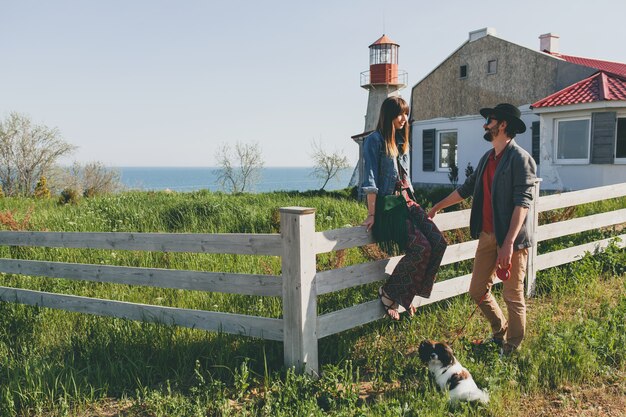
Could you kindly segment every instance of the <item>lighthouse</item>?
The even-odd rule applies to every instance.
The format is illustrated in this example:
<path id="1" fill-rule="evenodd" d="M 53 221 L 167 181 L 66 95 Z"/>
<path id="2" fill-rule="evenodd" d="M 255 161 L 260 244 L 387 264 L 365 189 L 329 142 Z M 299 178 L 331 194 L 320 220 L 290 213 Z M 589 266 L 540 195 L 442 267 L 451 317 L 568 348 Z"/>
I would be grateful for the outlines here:
<path id="1" fill-rule="evenodd" d="M 375 130 L 378 122 L 378 117 L 382 103 L 387 97 L 399 95 L 399 91 L 407 86 L 407 72 L 398 69 L 398 55 L 399 45 L 384 34 L 369 46 L 369 70 L 360 73 L 361 87 L 369 91 L 367 108 L 363 133 L 351 137 L 359 146 L 359 159 L 351 180 L 350 185 L 361 185 L 363 178 L 363 141 L 368 134 Z"/>

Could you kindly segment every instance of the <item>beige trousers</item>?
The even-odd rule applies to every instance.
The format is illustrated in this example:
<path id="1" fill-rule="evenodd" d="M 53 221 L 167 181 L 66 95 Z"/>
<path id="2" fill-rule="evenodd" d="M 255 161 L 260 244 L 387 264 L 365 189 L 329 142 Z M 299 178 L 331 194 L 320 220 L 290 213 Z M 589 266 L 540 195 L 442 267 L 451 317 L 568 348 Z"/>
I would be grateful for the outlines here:
<path id="1" fill-rule="evenodd" d="M 497 246 L 495 234 L 481 232 L 476 252 L 469 292 L 471 297 L 478 303 L 487 292 L 488 294 L 480 305 L 480 309 L 491 325 L 493 337 L 503 340 L 508 347 L 513 349 L 518 347 L 521 343 L 525 333 L 526 317 L 526 308 L 524 294 L 524 280 L 526 272 L 528 249 L 514 251 L 512 256 L 510 278 L 503 282 L 503 289 L 502 294 L 508 310 L 508 320 L 504 317 L 503 312 L 490 291 L 494 281 L 497 258 Z"/>

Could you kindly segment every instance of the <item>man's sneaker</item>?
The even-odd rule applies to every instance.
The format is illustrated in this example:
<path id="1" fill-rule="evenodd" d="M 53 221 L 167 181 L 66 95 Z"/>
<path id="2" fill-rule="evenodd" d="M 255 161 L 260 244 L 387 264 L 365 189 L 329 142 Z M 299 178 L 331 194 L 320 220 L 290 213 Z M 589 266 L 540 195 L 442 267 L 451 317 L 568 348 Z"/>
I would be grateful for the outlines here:
<path id="1" fill-rule="evenodd" d="M 516 352 L 518 348 L 515 346 L 505 343 L 500 349 L 500 356 L 502 357 L 506 357 L 510 356 Z"/>
<path id="2" fill-rule="evenodd" d="M 495 345 L 501 350 L 503 349 L 504 343 L 503 339 L 491 337 L 490 337 L 486 339 L 478 339 L 473 341 L 473 344 L 477 346 L 484 346 L 489 344 L 493 344 Z"/>

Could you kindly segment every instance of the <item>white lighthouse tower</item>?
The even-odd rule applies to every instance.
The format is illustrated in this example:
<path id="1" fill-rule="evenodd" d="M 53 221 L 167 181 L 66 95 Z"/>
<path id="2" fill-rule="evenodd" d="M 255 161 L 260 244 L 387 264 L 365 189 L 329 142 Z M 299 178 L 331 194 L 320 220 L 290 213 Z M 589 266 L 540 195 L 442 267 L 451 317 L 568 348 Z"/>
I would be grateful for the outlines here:
<path id="1" fill-rule="evenodd" d="M 365 124 L 363 132 L 351 137 L 359 146 L 359 158 L 350 185 L 361 185 L 363 178 L 363 141 L 367 135 L 376 129 L 380 108 L 383 102 L 387 97 L 399 95 L 399 91 L 407 86 L 407 72 L 398 70 L 398 53 L 399 45 L 384 34 L 369 46 L 370 53 L 369 58 L 370 69 L 361 73 L 361 87 L 369 91 Z"/>

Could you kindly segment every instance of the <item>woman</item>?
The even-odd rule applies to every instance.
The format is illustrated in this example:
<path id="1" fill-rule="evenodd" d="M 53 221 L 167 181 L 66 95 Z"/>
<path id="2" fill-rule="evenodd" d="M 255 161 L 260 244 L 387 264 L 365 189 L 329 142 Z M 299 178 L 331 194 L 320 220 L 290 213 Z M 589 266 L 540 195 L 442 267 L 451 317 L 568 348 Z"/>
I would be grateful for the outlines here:
<path id="1" fill-rule="evenodd" d="M 363 223 L 368 231 L 372 230 L 377 241 L 392 240 L 401 248 L 405 250 L 405 255 L 400 261 L 387 281 L 379 290 L 379 298 L 387 314 L 394 320 L 399 320 L 398 306 L 401 305 L 413 316 L 415 309 L 411 302 L 416 295 L 427 298 L 430 296 L 436 275 L 447 245 L 443 235 L 421 207 L 414 201 L 412 184 L 409 174 L 409 161 L 408 119 L 409 107 L 401 97 L 389 97 L 382 104 L 376 131 L 370 134 L 364 141 L 364 179 L 361 190 L 367 195 L 368 216 Z M 403 196 L 408 210 L 404 209 L 404 204 L 398 205 L 399 210 L 382 210 L 398 203 L 398 199 L 386 198 L 386 196 Z M 389 236 L 393 229 L 400 230 L 393 236 Z M 380 222 L 379 227 L 375 226 L 376 222 Z"/>

